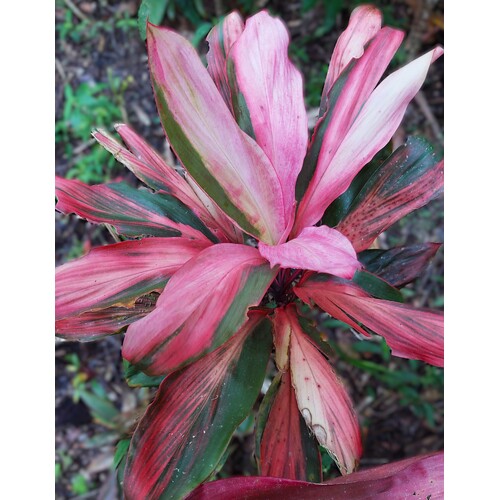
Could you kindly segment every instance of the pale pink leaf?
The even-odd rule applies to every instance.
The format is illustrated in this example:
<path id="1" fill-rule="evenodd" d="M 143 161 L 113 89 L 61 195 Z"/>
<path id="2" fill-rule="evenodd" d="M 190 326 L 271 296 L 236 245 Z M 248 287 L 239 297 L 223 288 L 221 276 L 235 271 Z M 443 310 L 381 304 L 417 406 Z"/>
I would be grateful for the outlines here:
<path id="1" fill-rule="evenodd" d="M 350 241 L 337 230 L 325 226 L 305 228 L 296 238 L 284 243 L 273 247 L 259 242 L 259 250 L 262 256 L 269 260 L 272 266 L 279 265 L 283 268 L 289 268 L 310 270 L 327 273 L 341 277 L 350 279 L 361 266 L 356 257 L 356 253 Z"/>
<path id="2" fill-rule="evenodd" d="M 290 38 L 285 25 L 281 20 L 271 17 L 265 10 L 248 19 L 243 32 L 234 45 L 230 54 L 230 59 L 233 64 L 238 90 L 248 110 L 255 139 L 271 161 L 280 181 L 284 197 L 285 217 L 291 225 L 295 208 L 295 184 L 307 150 L 308 136 L 307 118 L 304 101 L 302 76 L 289 59 L 288 52 Z"/>
<path id="3" fill-rule="evenodd" d="M 322 96 L 322 103 L 326 99 L 330 90 L 340 74 L 352 59 L 358 59 L 363 55 L 365 47 L 381 28 L 382 20 L 382 15 L 380 11 L 372 5 L 361 5 L 353 10 L 350 17 L 349 23 L 346 29 L 339 37 L 335 46 L 330 62 L 326 78 Z"/>
<path id="4" fill-rule="evenodd" d="M 362 451 L 360 431 L 356 415 L 347 392 L 342 383 L 327 360 L 312 342 L 302 328 L 299 322 L 295 305 L 289 305 L 285 311 L 291 331 L 290 342 L 290 369 L 299 409 L 306 423 L 315 435 L 320 445 L 326 448 L 338 466 L 342 474 L 352 473 L 357 467 Z"/>
<path id="5" fill-rule="evenodd" d="M 328 206 L 347 189 L 355 176 L 389 141 L 401 122 L 409 103 L 424 82 L 430 64 L 444 52 L 441 48 L 437 47 L 389 76 L 377 87 L 366 101 L 338 148 L 331 150 L 322 148 L 314 176 L 298 209 L 295 232 L 304 227 L 315 224 L 322 216 Z M 368 49 L 363 57 L 368 53 Z"/>
<path id="6" fill-rule="evenodd" d="M 229 109 L 232 110 L 231 95 L 226 65 L 228 55 L 231 48 L 243 31 L 244 27 L 244 23 L 238 12 L 233 12 L 228 15 L 210 31 L 206 39 L 209 45 L 209 49 L 207 55 L 207 70 L 218 88 Z"/>

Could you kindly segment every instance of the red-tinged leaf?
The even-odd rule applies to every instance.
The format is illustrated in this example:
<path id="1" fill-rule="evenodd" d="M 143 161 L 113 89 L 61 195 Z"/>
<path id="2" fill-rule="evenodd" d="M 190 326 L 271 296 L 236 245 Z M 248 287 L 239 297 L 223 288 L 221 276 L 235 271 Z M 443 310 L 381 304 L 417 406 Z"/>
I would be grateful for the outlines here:
<path id="1" fill-rule="evenodd" d="M 308 122 L 304 101 L 302 76 L 288 58 L 288 50 L 290 38 L 286 27 L 282 21 L 272 17 L 266 11 L 262 11 L 247 20 L 244 31 L 235 43 L 231 51 L 229 65 L 235 77 L 236 86 L 235 91 L 238 102 L 248 111 L 254 138 L 270 160 L 276 172 L 283 190 L 285 213 L 285 219 L 292 225 L 295 208 L 295 185 L 306 153 L 308 140 Z"/>
<path id="2" fill-rule="evenodd" d="M 247 500 L 380 500 L 399 499 L 442 500 L 444 496 L 444 473 L 443 452 L 415 457 L 376 467 L 333 479 L 321 484 L 279 478 L 263 477 L 238 477 L 205 483 L 192 492 L 186 500 L 233 500 L 238 497 Z"/>
<path id="3" fill-rule="evenodd" d="M 361 5 L 353 10 L 350 17 L 349 23 L 346 29 L 339 37 L 335 46 L 330 62 L 322 94 L 322 98 L 320 108 L 320 116 L 327 106 L 328 95 L 335 82 L 339 76 L 352 59 L 359 59 L 364 53 L 365 47 L 368 43 L 378 32 L 381 28 L 382 22 L 382 14 L 377 8 L 371 5 Z"/>
<path id="4" fill-rule="evenodd" d="M 302 228 L 315 224 L 322 216 L 329 205 L 348 188 L 350 183 L 358 173 L 390 140 L 400 123 L 409 103 L 423 84 L 430 64 L 442 54 L 443 50 L 438 47 L 393 73 L 380 83 L 364 103 L 357 115 L 351 115 L 354 121 L 345 135 L 345 129 L 340 130 L 342 140 L 340 144 L 336 141 L 336 147 L 328 148 L 324 139 L 317 167 L 310 185 L 299 206 L 294 232 L 298 232 Z M 382 29 L 358 63 L 363 61 L 373 44 L 383 31 Z M 336 119 L 332 121 L 335 127 L 339 126 Z M 349 77 L 355 72 L 355 67 Z M 329 128 L 328 133 L 332 134 Z"/>
<path id="5" fill-rule="evenodd" d="M 314 439 L 310 434 L 299 411 L 289 371 L 277 375 L 278 381 L 277 391 L 267 400 L 263 401 L 260 411 L 260 418 L 266 417 L 263 432 L 256 444 L 260 448 L 259 459 L 259 470 L 261 475 L 317 482 L 321 481 L 321 456 L 317 445 Z"/>
<path id="6" fill-rule="evenodd" d="M 124 183 L 103 184 L 90 186 L 78 180 L 70 180 L 56 177 L 56 194 L 58 199 L 56 209 L 66 214 L 74 213 L 92 223 L 107 223 L 113 225 L 118 233 L 133 237 L 147 235 L 169 237 L 178 236 L 216 242 L 217 240 L 190 209 L 177 199 L 167 194 L 152 193 L 145 189 L 139 190 L 131 187 Z"/>
<path id="7" fill-rule="evenodd" d="M 314 131 L 297 187 L 297 198 L 300 202 L 298 215 L 300 219 L 316 189 L 321 185 L 322 179 L 329 167 L 329 164 L 347 135 L 357 116 L 385 71 L 405 35 L 400 31 L 390 28 L 383 28 L 377 34 L 360 59 L 353 59 L 336 79 L 323 102 L 329 106 L 322 112 Z M 311 224 L 297 220 L 295 233 L 301 228 Z"/>
<path id="8" fill-rule="evenodd" d="M 207 54 L 207 70 L 215 83 L 227 106 L 232 111 L 231 93 L 226 66 L 227 57 L 231 48 L 243 31 L 244 27 L 244 23 L 240 15 L 236 12 L 233 12 L 228 15 L 211 30 L 206 38 L 209 45 L 209 50 Z"/>
<path id="9" fill-rule="evenodd" d="M 307 425 L 314 434 L 320 445 L 326 448 L 343 474 L 348 474 L 354 471 L 358 465 L 362 450 L 360 430 L 356 415 L 349 397 L 342 383 L 327 360 L 304 331 L 301 326 L 298 318 L 296 306 L 292 304 L 285 309 L 286 317 L 291 329 L 290 344 L 290 369 L 298 407 Z"/>
<path id="10" fill-rule="evenodd" d="M 419 309 L 403 304 L 374 298 L 351 282 L 325 276 L 315 275 L 301 282 L 294 289 L 297 296 L 309 304 L 315 304 L 334 317 L 343 321 L 361 333 L 368 335 L 367 328 L 385 338 L 394 355 L 405 358 L 421 360 L 436 366 L 443 366 L 444 360 L 444 338 L 443 313 Z"/>
<path id="11" fill-rule="evenodd" d="M 189 260 L 199 254 L 209 243 L 181 238 L 147 238 L 142 240 L 127 241 L 93 249 L 89 254 L 56 268 L 56 319 L 60 319 L 87 311 L 115 306 L 132 306 L 137 298 L 149 292 L 162 290 L 169 277 L 171 276 Z"/>
<path id="12" fill-rule="evenodd" d="M 112 307 L 93 311 L 89 311 L 76 316 L 68 317 L 55 322 L 56 335 L 66 340 L 85 341 L 96 340 L 105 336 L 117 333 L 125 327 L 150 313 L 154 308 L 157 297 L 155 294 L 148 294 L 137 299 L 132 307 L 128 308 L 124 307 Z"/>
<path id="13" fill-rule="evenodd" d="M 395 287 L 401 287 L 413 281 L 422 274 L 440 247 L 441 243 L 426 243 L 414 245 L 399 247 L 387 250 L 380 250 L 376 249 L 363 251 L 357 256 L 367 270 L 377 275 Z"/>
<path id="14" fill-rule="evenodd" d="M 357 252 L 367 249 L 381 232 L 412 211 L 420 208 L 442 193 L 444 181 L 443 166 L 443 161 L 437 162 L 427 142 L 417 138 L 408 139 L 406 144 L 397 149 L 373 174 L 353 202 L 349 212 L 336 228 L 349 238 Z"/>
<path id="15" fill-rule="evenodd" d="M 253 313 L 250 318 L 236 335 L 216 350 L 189 366 L 168 376 L 161 384 L 156 397 L 141 420 L 134 434 L 126 466 L 124 488 L 126 497 L 132 499 L 183 498 L 210 475 L 219 463 L 234 431 L 251 409 L 258 395 L 263 382 L 271 345 L 270 324 L 260 313 Z"/>
<path id="16" fill-rule="evenodd" d="M 184 166 L 196 182 L 242 230 L 269 244 L 279 243 L 289 223 L 285 219 L 282 189 L 280 182 L 268 158 L 257 144 L 239 128 L 227 106 L 191 44 L 185 39 L 172 31 L 149 24 L 147 41 L 151 74 L 157 105 L 166 134 L 173 149 Z"/>
<path id="17" fill-rule="evenodd" d="M 303 269 L 326 273 L 350 279 L 361 266 L 356 257 L 356 253 L 349 240 L 336 230 L 325 226 L 305 228 L 296 238 L 274 247 L 259 242 L 259 252 L 270 262 L 271 266 L 278 265 L 283 268 Z"/>
<path id="18" fill-rule="evenodd" d="M 211 351 L 227 340 L 244 323 L 249 307 L 258 305 L 278 271 L 272 270 L 255 248 L 243 245 L 227 244 L 218 244 L 206 249 L 180 269 L 169 281 L 158 301 L 156 308 L 151 314 L 130 326 L 126 334 L 122 352 L 126 359 L 150 375 L 157 375 L 169 373 Z"/>

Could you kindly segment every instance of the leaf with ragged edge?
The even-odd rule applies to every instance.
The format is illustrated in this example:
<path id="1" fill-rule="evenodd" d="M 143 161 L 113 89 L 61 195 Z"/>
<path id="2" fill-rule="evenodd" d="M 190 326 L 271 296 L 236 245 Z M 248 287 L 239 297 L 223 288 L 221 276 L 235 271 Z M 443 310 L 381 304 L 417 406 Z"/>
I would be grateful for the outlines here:
<path id="1" fill-rule="evenodd" d="M 238 12 L 233 12 L 229 14 L 210 31 L 206 39 L 209 45 L 209 49 L 207 53 L 207 69 L 217 87 L 227 106 L 232 111 L 231 93 L 226 66 L 227 57 L 231 48 L 243 31 L 244 27 L 244 22 Z"/>
<path id="2" fill-rule="evenodd" d="M 286 231 L 288 222 L 285 218 L 282 190 L 279 180 L 268 158 L 257 144 L 239 128 L 213 81 L 190 43 L 179 35 L 169 30 L 156 27 L 150 24 L 148 28 L 148 52 L 152 82 L 159 114 L 171 146 L 186 169 L 196 182 L 241 229 L 262 241 L 271 244 L 277 243 Z"/>
<path id="3" fill-rule="evenodd" d="M 357 252 L 367 249 L 379 234 L 410 212 L 423 206 L 442 192 L 444 183 L 443 166 L 443 161 L 437 161 L 429 144 L 424 139 L 416 138 L 410 138 L 407 142 L 396 150 L 371 176 L 353 201 L 348 213 L 338 224 L 337 229 L 349 238 Z"/>
<path id="4" fill-rule="evenodd" d="M 320 155 L 314 176 L 298 208 L 293 235 L 302 228 L 315 224 L 321 217 L 330 204 L 348 188 L 351 182 L 358 173 L 390 140 L 400 123 L 408 105 L 420 88 L 424 81 L 431 63 L 443 54 L 442 48 L 437 47 L 387 77 L 371 92 L 356 116 L 351 116 L 354 121 L 340 143 L 332 136 L 338 147 L 328 148 L 326 137 L 321 148 L 327 152 L 326 156 Z M 360 64 L 384 29 L 382 29 L 357 64 Z M 343 121 L 338 125 L 334 119 L 335 127 L 342 126 Z M 341 98 L 348 94 L 344 91 Z M 331 135 L 331 127 L 327 132 Z M 350 76 L 354 75 L 355 67 Z"/>
<path id="5" fill-rule="evenodd" d="M 403 39 L 403 32 L 390 28 L 383 28 L 376 35 L 359 59 L 352 59 L 337 77 L 323 102 L 328 104 L 315 128 L 304 167 L 306 171 L 301 176 L 300 197 L 296 198 L 301 202 L 300 212 L 304 211 L 314 192 L 319 186 L 331 160 L 347 135 L 359 112 L 382 76 Z M 302 224 L 297 221 L 296 230 L 311 224 L 306 223 Z"/>
<path id="6" fill-rule="evenodd" d="M 250 118 L 254 138 L 270 160 L 277 174 L 283 191 L 285 214 L 285 220 L 292 224 L 295 210 L 295 185 L 306 153 L 308 140 L 308 122 L 304 101 L 302 76 L 288 58 L 289 35 L 285 25 L 281 20 L 272 17 L 265 11 L 261 11 L 247 20 L 244 30 L 232 47 L 229 57 L 234 75 L 235 92 L 239 100 L 243 99 Z"/>
<path id="7" fill-rule="evenodd" d="M 126 236 L 135 237 L 146 235 L 165 237 L 182 236 L 207 241 L 217 242 L 218 241 L 191 210 L 176 198 L 167 194 L 152 193 L 145 189 L 138 190 L 124 183 L 103 184 L 90 186 L 78 180 L 71 180 L 56 177 L 56 193 L 58 200 L 55 208 L 65 214 L 74 213 L 92 223 L 108 223 L 115 227 L 117 232 Z"/>
<path id="8" fill-rule="evenodd" d="M 182 498 L 208 477 L 216 467 L 226 448 L 234 431 L 251 409 L 261 389 L 271 348 L 270 323 L 259 313 L 254 313 L 237 334 L 216 350 L 189 366 L 168 376 L 161 385 L 154 401 L 141 420 L 133 437 L 126 466 L 124 489 L 127 498 L 147 498 L 152 500 L 159 498 Z"/>
<path id="9" fill-rule="evenodd" d="M 204 500 L 208 499 L 231 500 L 242 498 L 249 500 L 263 499 L 268 500 L 369 500 L 412 499 L 441 500 L 444 495 L 444 460 L 443 451 L 407 459 L 376 467 L 333 479 L 321 484 L 317 484 L 279 478 L 263 477 L 241 477 L 220 480 L 203 484 L 193 491 L 186 500 Z"/>
<path id="10" fill-rule="evenodd" d="M 342 474 L 349 474 L 357 468 L 362 451 L 360 429 L 352 403 L 345 388 L 331 366 L 325 358 L 302 330 L 295 309 L 290 308 L 288 317 L 292 327 L 290 343 L 290 370 L 297 400 L 298 407 L 306 423 L 318 440 L 319 444 L 323 446 L 334 460 Z"/>
<path id="11" fill-rule="evenodd" d="M 404 300 L 402 293 L 396 288 L 390 285 L 390 284 L 374 274 L 366 271 L 357 271 L 352 281 L 358 285 L 372 296 L 376 298 L 389 300 L 399 302 L 403 302 Z"/>
<path id="12" fill-rule="evenodd" d="M 277 273 L 277 269 L 271 269 L 267 261 L 261 257 L 257 249 L 249 246 L 232 244 L 218 244 L 204 250 L 184 266 L 170 279 L 158 301 L 155 310 L 146 317 L 130 326 L 125 337 L 122 353 L 127 360 L 149 375 L 159 375 L 168 373 L 188 363 L 213 350 L 227 340 L 244 322 L 249 307 L 258 305 Z"/>
<path id="13" fill-rule="evenodd" d="M 92 249 L 89 254 L 56 268 L 56 319 L 60 319 L 97 309 L 102 309 L 113 306 L 132 306 L 138 297 L 153 291 L 161 291 L 169 278 L 188 261 L 207 247 L 209 243 L 181 238 L 144 238 L 146 239 L 127 241 Z"/>
<path id="14" fill-rule="evenodd" d="M 262 243 L 258 244 L 259 252 L 274 266 L 279 264 L 281 268 L 305 269 L 320 272 L 326 272 L 330 274 L 350 279 L 361 266 L 356 257 L 356 253 L 349 240 L 336 230 L 325 226 L 305 228 L 296 238 L 279 245 L 271 246 Z"/>
<path id="15" fill-rule="evenodd" d="M 368 271 L 377 275 L 395 287 L 401 287 L 411 282 L 421 275 L 428 265 L 430 260 L 434 257 L 441 246 L 441 243 L 426 243 L 408 246 L 398 247 L 387 250 L 372 249 L 363 251 L 358 254 L 359 259 Z"/>
<path id="16" fill-rule="evenodd" d="M 354 283 L 325 275 L 316 275 L 306 278 L 293 289 L 298 297 L 310 305 L 315 304 L 334 317 L 348 324 L 360 333 L 368 335 L 367 328 L 385 338 L 394 355 L 405 358 L 421 360 L 436 366 L 443 366 L 444 360 L 444 338 L 443 313 L 414 308 L 404 304 L 374 298 Z"/>
<path id="17" fill-rule="evenodd" d="M 259 417 L 260 423 L 256 425 L 261 431 L 256 436 L 256 447 L 259 451 L 259 470 L 261 475 L 318 482 L 322 480 L 321 457 L 317 444 L 307 428 L 298 408 L 294 390 L 291 381 L 290 370 L 277 375 L 266 397 L 263 401 L 259 410 Z"/>
<path id="18" fill-rule="evenodd" d="M 111 307 L 94 311 L 88 311 L 78 315 L 56 320 L 55 325 L 55 331 L 57 336 L 66 340 L 71 340 L 83 342 L 96 340 L 112 334 L 119 333 L 123 328 L 147 315 L 154 309 L 156 301 L 157 294 L 151 293 L 137 299 L 132 307 Z"/>
<path id="19" fill-rule="evenodd" d="M 354 9 L 351 14 L 347 28 L 339 37 L 332 54 L 322 94 L 320 109 L 320 117 L 328 105 L 328 95 L 336 80 L 348 64 L 354 59 L 358 59 L 363 55 L 365 47 L 368 43 L 378 32 L 381 28 L 382 22 L 382 14 L 378 9 L 371 5 L 363 5 Z"/>

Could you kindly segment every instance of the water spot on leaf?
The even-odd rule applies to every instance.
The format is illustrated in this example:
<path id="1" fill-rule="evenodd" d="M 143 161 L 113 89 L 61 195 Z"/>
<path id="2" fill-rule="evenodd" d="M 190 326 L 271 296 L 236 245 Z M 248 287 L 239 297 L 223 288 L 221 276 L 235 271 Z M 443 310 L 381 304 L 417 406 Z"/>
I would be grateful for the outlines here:
<path id="1" fill-rule="evenodd" d="M 302 415 L 305 421 L 308 426 L 311 426 L 312 420 L 312 415 L 309 409 L 307 408 L 305 408 L 301 410 Z"/>
<path id="2" fill-rule="evenodd" d="M 317 439 L 320 445 L 325 446 L 327 441 L 327 435 L 326 431 L 323 426 L 322 426 L 318 424 L 313 424 L 312 428 Z"/>

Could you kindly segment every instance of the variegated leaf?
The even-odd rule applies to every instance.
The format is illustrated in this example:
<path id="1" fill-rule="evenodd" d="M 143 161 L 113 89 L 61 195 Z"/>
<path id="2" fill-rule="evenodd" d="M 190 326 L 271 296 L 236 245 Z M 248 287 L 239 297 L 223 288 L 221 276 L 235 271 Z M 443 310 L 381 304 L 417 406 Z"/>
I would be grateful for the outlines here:
<path id="1" fill-rule="evenodd" d="M 277 244 L 287 229 L 288 222 L 285 218 L 282 189 L 278 178 L 268 158 L 257 144 L 239 128 L 227 106 L 191 44 L 184 38 L 170 30 L 149 25 L 147 41 L 150 69 L 158 109 L 169 142 L 186 169 L 197 183 L 242 230 L 269 244 Z"/>
<path id="2" fill-rule="evenodd" d="M 209 243 L 196 240 L 189 240 L 182 238 L 144 238 L 146 239 L 123 242 L 93 249 L 87 255 L 58 267 L 56 271 L 56 319 L 61 319 L 88 311 L 115 306 L 131 307 L 137 298 L 152 291 L 161 291 L 170 277 L 189 260 L 199 254 Z"/>
<path id="3" fill-rule="evenodd" d="M 395 151 L 372 175 L 353 201 L 348 213 L 338 225 L 337 229 L 351 241 L 357 252 L 367 249 L 381 232 L 412 211 L 423 206 L 442 193 L 444 182 L 443 161 L 438 162 L 433 154 L 432 149 L 425 140 L 417 138 L 411 138 Z"/>
<path id="4" fill-rule="evenodd" d="M 285 212 L 285 218 L 291 228 L 295 210 L 295 185 L 307 150 L 308 136 L 307 117 L 304 100 L 302 76 L 288 58 L 288 50 L 290 38 L 286 27 L 282 21 L 272 17 L 266 11 L 262 11 L 247 20 L 244 31 L 235 43 L 230 54 L 230 65 L 235 77 L 234 93 L 239 105 L 248 111 L 251 124 L 252 135 L 270 160 L 277 174 L 283 191 Z"/>
<path id="5" fill-rule="evenodd" d="M 231 244 L 218 244 L 206 249 L 180 269 L 169 281 L 158 301 L 156 308 L 151 314 L 130 326 L 126 334 L 122 352 L 126 359 L 150 375 L 157 375 L 169 373 L 211 351 L 227 340 L 244 323 L 249 306 L 258 306 L 278 270 L 272 270 L 256 249 L 248 246 Z"/>
<path id="6" fill-rule="evenodd" d="M 262 385 L 271 348 L 270 324 L 260 313 L 253 313 L 250 318 L 236 335 L 216 350 L 189 366 L 168 376 L 161 384 L 155 399 L 139 423 L 132 440 L 126 467 L 124 488 L 126 497 L 132 499 L 183 498 L 210 475 L 218 464 L 230 440 L 232 434 L 251 409 L 258 395 Z"/>
<path id="7" fill-rule="evenodd" d="M 394 355 L 401 357 L 421 360 L 437 366 L 443 366 L 444 360 L 444 338 L 443 313 L 414 308 L 408 305 L 374 298 L 353 283 L 324 275 L 316 275 L 304 280 L 293 289 L 297 296 L 310 305 L 314 303 L 332 316 L 345 322 L 362 334 L 369 335 L 367 328 L 385 338 Z"/>
<path id="8" fill-rule="evenodd" d="M 152 193 L 145 189 L 135 189 L 124 183 L 103 184 L 90 186 L 78 180 L 70 180 L 57 177 L 56 182 L 56 194 L 58 199 L 56 209 L 66 214 L 74 213 L 93 223 L 108 223 L 115 227 L 118 233 L 133 237 L 146 235 L 167 237 L 180 236 L 202 240 L 217 242 L 217 240 L 191 210 L 177 199 L 167 194 Z"/>
<path id="9" fill-rule="evenodd" d="M 358 257 L 367 270 L 377 275 L 395 287 L 401 287 L 411 282 L 422 274 L 428 265 L 430 260 L 434 257 L 441 246 L 441 243 L 425 243 L 408 246 L 398 247 L 387 250 L 371 249 L 360 253 Z"/>

